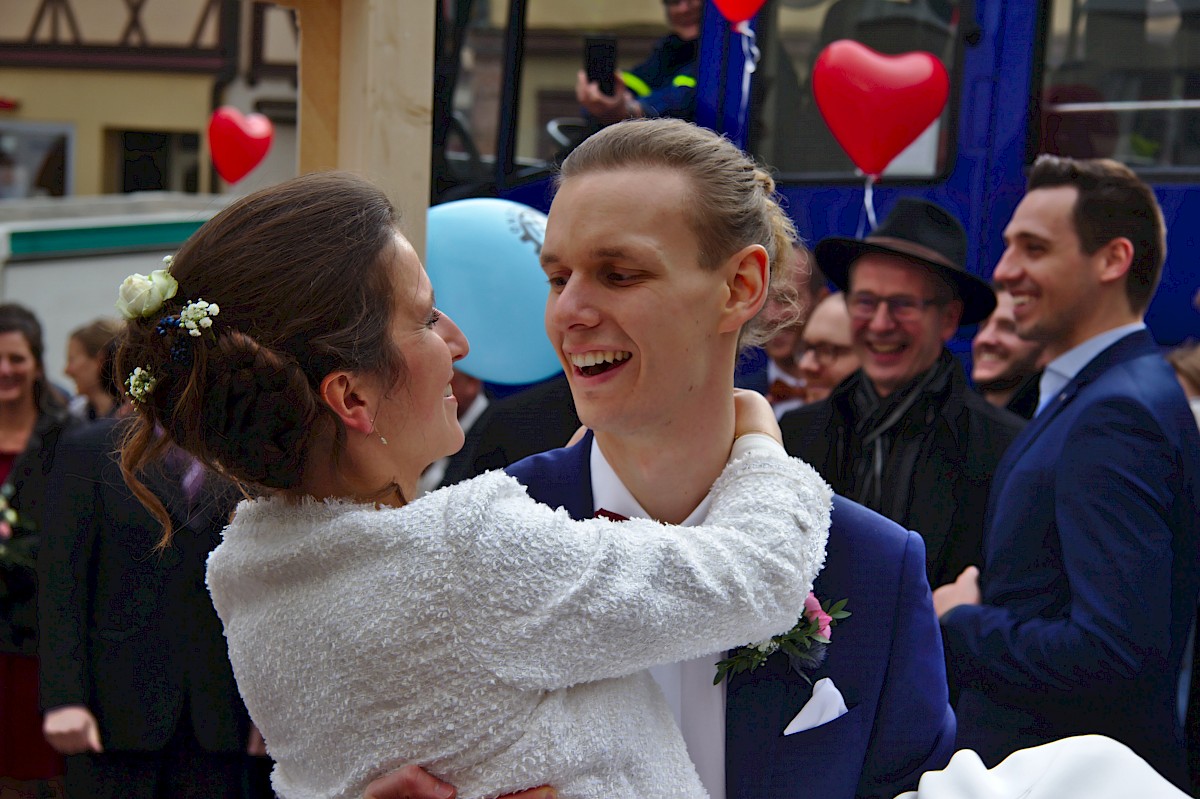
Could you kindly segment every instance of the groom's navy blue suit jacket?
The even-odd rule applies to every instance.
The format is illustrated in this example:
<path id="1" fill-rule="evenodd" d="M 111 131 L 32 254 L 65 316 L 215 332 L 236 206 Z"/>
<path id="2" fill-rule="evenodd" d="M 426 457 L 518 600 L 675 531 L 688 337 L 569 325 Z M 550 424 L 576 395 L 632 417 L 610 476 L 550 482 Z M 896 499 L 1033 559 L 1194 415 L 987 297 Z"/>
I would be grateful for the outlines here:
<path id="1" fill-rule="evenodd" d="M 813 586 L 821 600 L 847 599 L 852 616 L 834 629 L 826 661 L 811 678 L 830 677 L 843 696 L 849 713 L 824 725 L 785 737 L 782 732 L 811 696 L 811 685 L 790 670 L 783 655 L 776 655 L 756 672 L 735 676 L 728 687 L 726 710 L 726 774 L 728 799 L 891 797 L 915 786 L 922 772 L 945 767 L 954 749 L 956 720 L 949 706 L 941 638 L 925 573 L 925 552 L 921 538 L 878 514 L 839 496 L 835 498 L 825 566 Z M 575 446 L 531 456 L 508 467 L 507 471 L 526 486 L 531 497 L 552 507 L 563 507 L 576 519 L 593 516 L 590 464 L 591 434 Z"/>

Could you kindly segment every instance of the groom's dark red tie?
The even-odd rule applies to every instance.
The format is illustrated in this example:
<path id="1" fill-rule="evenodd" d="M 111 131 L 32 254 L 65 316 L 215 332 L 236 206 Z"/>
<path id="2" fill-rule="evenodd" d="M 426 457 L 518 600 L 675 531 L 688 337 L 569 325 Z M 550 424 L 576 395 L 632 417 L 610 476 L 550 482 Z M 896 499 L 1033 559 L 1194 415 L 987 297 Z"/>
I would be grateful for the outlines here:
<path id="1" fill-rule="evenodd" d="M 603 508 L 600 509 L 595 512 L 595 518 L 605 518 L 614 521 L 623 521 L 628 520 L 628 517 L 607 510 Z"/>

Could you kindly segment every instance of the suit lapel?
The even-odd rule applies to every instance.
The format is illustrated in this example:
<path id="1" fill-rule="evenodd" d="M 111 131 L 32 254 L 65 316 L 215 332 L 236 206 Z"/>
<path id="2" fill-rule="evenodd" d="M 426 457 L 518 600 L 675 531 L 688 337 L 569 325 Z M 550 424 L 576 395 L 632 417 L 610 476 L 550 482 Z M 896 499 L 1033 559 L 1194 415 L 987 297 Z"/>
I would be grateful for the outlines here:
<path id="1" fill-rule="evenodd" d="M 564 508 L 574 520 L 585 519 L 594 516 L 594 507 L 591 481 L 590 456 L 593 437 L 590 430 L 581 441 L 570 447 L 553 450 L 526 458 L 506 468 L 509 473 L 525 486 L 529 495 L 537 501 L 554 508 Z"/>
<path id="2" fill-rule="evenodd" d="M 565 482 L 561 487 L 563 499 L 562 505 L 575 520 L 590 518 L 594 515 L 594 506 L 591 479 L 590 457 L 593 438 L 590 430 L 582 440 L 573 446 L 562 450 L 565 468 L 561 474 Z"/>
<path id="3" fill-rule="evenodd" d="M 998 467 L 993 482 L 992 501 L 996 500 L 1003 492 L 1002 488 L 1013 467 L 1040 434 L 1086 386 L 1117 364 L 1156 351 L 1156 346 L 1148 331 L 1142 330 L 1130 334 L 1117 341 L 1093 358 L 1021 432 L 1007 450 Z"/>

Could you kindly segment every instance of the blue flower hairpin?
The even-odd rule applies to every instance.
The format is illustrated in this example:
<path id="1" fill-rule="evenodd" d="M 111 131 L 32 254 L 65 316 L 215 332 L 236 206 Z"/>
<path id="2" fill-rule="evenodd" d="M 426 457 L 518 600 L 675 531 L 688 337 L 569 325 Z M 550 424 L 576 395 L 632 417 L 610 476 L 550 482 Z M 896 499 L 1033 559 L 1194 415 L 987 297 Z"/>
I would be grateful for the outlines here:
<path id="1" fill-rule="evenodd" d="M 209 303 L 201 298 L 185 305 L 177 315 L 164 316 L 156 326 L 156 332 L 162 337 L 174 332 L 186 332 L 187 336 L 179 336 L 172 345 L 171 350 L 172 360 L 181 363 L 189 363 L 192 354 L 191 339 L 202 336 L 204 332 L 211 332 L 213 320 L 221 311 L 217 303 Z"/>

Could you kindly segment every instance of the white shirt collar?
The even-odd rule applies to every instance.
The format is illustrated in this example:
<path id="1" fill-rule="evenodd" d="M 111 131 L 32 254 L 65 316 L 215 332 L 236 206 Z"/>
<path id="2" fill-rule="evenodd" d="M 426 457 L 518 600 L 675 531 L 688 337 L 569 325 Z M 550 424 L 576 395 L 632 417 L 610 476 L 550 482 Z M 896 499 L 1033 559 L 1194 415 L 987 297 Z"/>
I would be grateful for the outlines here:
<path id="1" fill-rule="evenodd" d="M 593 512 L 602 509 L 630 518 L 651 518 L 617 475 L 603 454 L 597 441 L 593 438 L 590 455 L 591 478 L 593 497 Z M 710 508 L 711 498 L 707 495 L 683 522 L 681 526 L 693 526 L 703 523 Z"/>
<path id="2" fill-rule="evenodd" d="M 1110 346 L 1131 333 L 1146 329 L 1145 322 L 1139 321 L 1105 331 L 1089 339 L 1054 359 L 1045 368 L 1039 382 L 1039 396 L 1038 413 L 1066 387 L 1091 361 Z"/>

